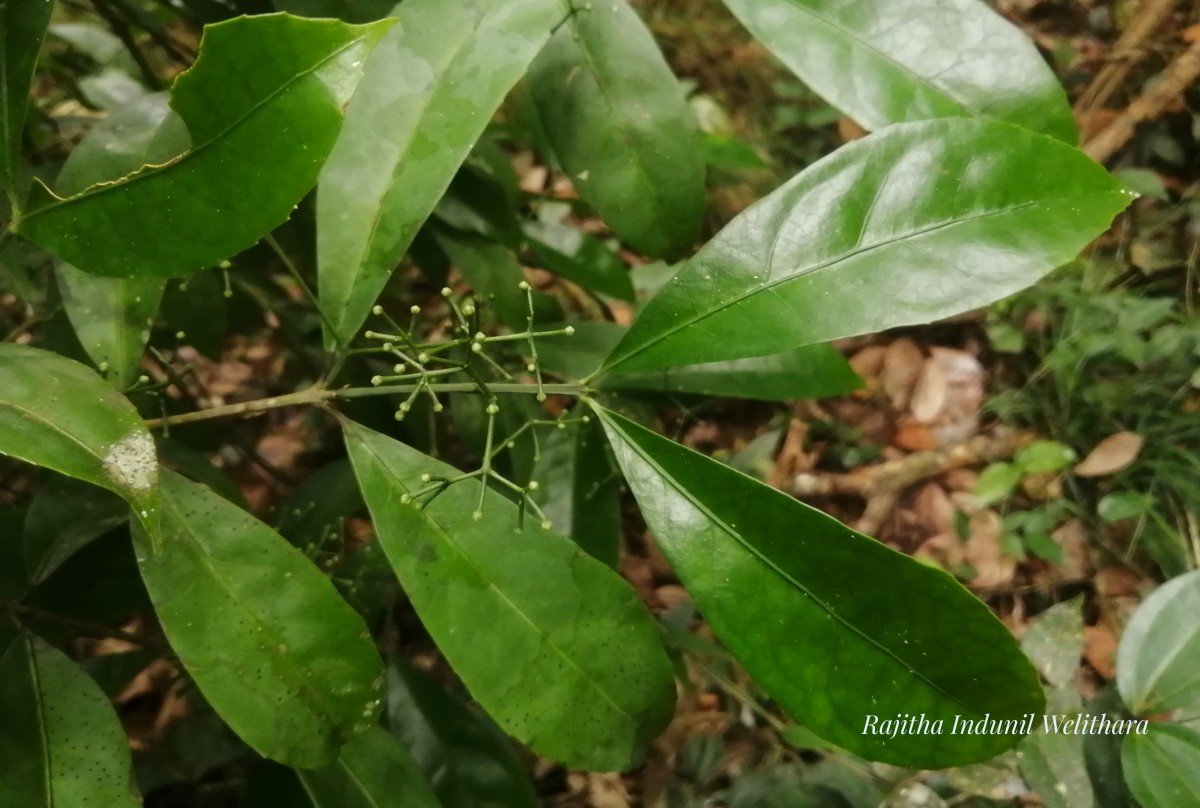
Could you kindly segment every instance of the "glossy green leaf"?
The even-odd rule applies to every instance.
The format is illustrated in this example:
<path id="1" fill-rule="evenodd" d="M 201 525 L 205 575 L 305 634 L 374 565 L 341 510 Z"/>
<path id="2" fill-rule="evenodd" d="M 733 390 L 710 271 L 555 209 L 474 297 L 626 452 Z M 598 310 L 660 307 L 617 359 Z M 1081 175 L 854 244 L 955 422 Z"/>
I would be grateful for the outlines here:
<path id="1" fill-rule="evenodd" d="M 635 765 L 670 718 L 675 693 L 670 666 L 653 619 L 628 584 L 565 537 L 536 525 L 531 516 L 521 530 L 515 504 L 489 489 L 483 504 L 484 520 L 473 519 L 480 491 L 477 483 L 455 483 L 423 509 L 404 499 L 425 486 L 421 475 L 453 477 L 458 471 L 390 438 L 349 422 L 343 422 L 346 444 L 385 551 L 422 622 L 471 693 L 501 727 L 543 755 L 583 769 L 616 770 Z"/>
<path id="2" fill-rule="evenodd" d="M 778 353 L 785 349 L 903 325 L 928 322 L 990 303 L 1034 282 L 1052 268 L 1074 257 L 1133 197 L 1080 151 L 1047 137 L 992 121 L 955 118 L 893 126 L 839 149 L 739 215 L 682 268 L 650 302 L 605 365 L 628 372 Z"/>
<path id="3" fill-rule="evenodd" d="M 627 268 L 622 260 L 600 240 L 574 227 L 556 223 L 532 221 L 523 225 L 523 233 L 533 253 L 546 269 L 591 291 L 632 302 L 636 296 Z"/>
<path id="4" fill-rule="evenodd" d="M 620 543 L 619 475 L 610 458 L 602 429 L 593 421 L 589 423 L 573 423 L 554 430 L 540 441 L 540 456 L 530 476 L 540 485 L 533 496 L 552 524 L 595 558 L 616 569 Z"/>
<path id="5" fill-rule="evenodd" d="M 336 763 L 321 769 L 298 772 L 299 778 L 312 801 L 313 808 L 441 808 L 413 758 L 394 736 L 376 725 L 342 747 Z"/>
<path id="6" fill-rule="evenodd" d="M 140 374 L 140 358 L 147 342 L 163 294 L 163 282 L 157 278 L 110 278 L 86 273 L 67 263 L 60 263 L 56 268 L 58 284 L 64 307 L 82 346 L 99 369 L 119 390 L 131 386 Z"/>
<path id="7" fill-rule="evenodd" d="M 871 131 L 895 123 L 947 117 L 981 116 L 1003 120 L 1074 144 L 1078 134 L 1067 98 L 1055 75 L 1026 35 L 978 0 L 908 0 L 902 4 L 845 2 L 841 0 L 725 0 L 726 5 L 756 37 L 813 90 Z"/>
<path id="8" fill-rule="evenodd" d="M 345 128 L 321 174 L 317 198 L 319 290 L 322 305 L 334 329 L 325 335 L 328 348 L 349 341 L 361 327 L 390 276 L 510 88 L 516 83 L 563 15 L 558 0 L 404 0 L 401 25 L 392 30 L 367 61 L 364 77 L 347 112 Z"/>
<path id="9" fill-rule="evenodd" d="M 296 767 L 317 767 L 332 763 L 341 744 L 370 727 L 380 711 L 383 665 L 362 619 L 339 597 L 328 578 L 275 531 L 209 489 L 168 471 L 163 473 L 162 551 L 154 556 L 147 551 L 145 532 L 135 531 L 142 574 L 164 632 L 205 698 L 238 735 L 262 755 Z"/>
<path id="10" fill-rule="evenodd" d="M 1200 681 L 1195 674 L 1200 668 L 1200 623 L 1194 618 L 1200 611 L 1200 571 L 1193 571 L 1166 582 L 1143 601 L 1126 626 L 1116 656 L 1117 684 L 1122 698 L 1135 715 L 1144 716 L 1175 709 L 1200 707 Z"/>
<path id="11" fill-rule="evenodd" d="M 312 185 L 342 126 L 341 104 L 352 94 L 365 55 L 391 25 L 390 21 L 363 26 L 277 14 L 239 18 L 207 27 L 195 66 L 175 80 L 171 97 L 173 127 L 187 128 L 191 149 L 159 164 L 147 166 L 116 182 L 94 186 L 64 199 L 38 184 L 17 231 L 86 272 L 117 277 L 182 275 L 215 264 L 251 246 L 285 220 Z"/>
<path id="12" fill-rule="evenodd" d="M 1200 732 L 1180 725 L 1152 723 L 1146 735 L 1130 734 L 1122 742 L 1121 763 L 1126 783 L 1134 796 L 1143 808 L 1178 808 L 1183 806 L 1200 804 Z"/>
<path id="13" fill-rule="evenodd" d="M 158 467 L 154 441 L 132 404 L 86 366 L 47 351 L 10 343 L 0 343 L 0 452 L 110 490 L 126 498 L 142 520 L 155 520 L 160 499 L 157 490 Z"/>
<path id="14" fill-rule="evenodd" d="M 23 190 L 19 188 L 21 141 L 30 95 L 30 88 L 39 50 L 44 37 L 54 5 L 53 0 L 9 0 L 0 4 L 0 125 L 4 140 L 0 145 L 0 184 L 9 194 L 15 205 Z"/>
<path id="15" fill-rule="evenodd" d="M 129 745 L 112 705 L 94 681 L 63 653 L 24 631 L 7 643 L 0 642 L 0 756 L 0 805 L 27 808 L 93 808 L 97 806 L 131 806 L 140 803 L 133 785 Z"/>
<path id="16" fill-rule="evenodd" d="M 22 538 L 25 567 L 29 584 L 41 583 L 78 550 L 128 520 L 129 508 L 125 502 L 110 492 L 70 478 L 57 477 L 50 480 L 37 492 L 29 506 Z"/>
<path id="17" fill-rule="evenodd" d="M 912 768 L 939 768 L 984 760 L 1016 744 L 1018 736 L 950 734 L 954 719 L 1013 719 L 1042 710 L 1043 698 L 1037 674 L 1003 624 L 953 578 L 854 531 L 815 509 L 611 412 L 596 406 L 628 483 L 655 538 L 712 629 L 768 695 L 817 734 L 855 754 Z M 866 733 L 870 714 L 882 722 L 903 713 L 947 722 L 944 733 L 897 735 Z"/>
<path id="18" fill-rule="evenodd" d="M 665 61 L 648 29 L 625 0 L 615 0 L 572 8 L 568 18 L 530 68 L 530 86 L 539 117 L 555 153 L 581 197 L 592 205 L 614 232 L 640 252 L 654 256 L 676 255 L 687 249 L 695 239 L 705 207 L 705 155 L 692 111 L 684 98 L 682 87 Z"/>
<path id="19" fill-rule="evenodd" d="M 119 389 L 127 388 L 138 376 L 140 356 L 146 344 L 164 290 L 164 280 L 152 277 L 109 278 L 84 272 L 69 264 L 59 263 L 56 272 L 64 308 L 84 349 L 92 360 Z M 160 161 L 187 149 L 186 136 L 180 142 L 181 128 L 167 126 L 162 137 L 155 137 L 170 111 L 164 94 L 145 96 L 113 113 L 97 124 L 70 154 L 58 178 L 58 191 L 66 195 L 80 193 L 93 184 L 115 180 L 144 165 Z"/>
<path id="20" fill-rule="evenodd" d="M 772 355 L 668 368 L 659 371 L 603 374 L 592 378 L 591 384 L 599 389 L 655 391 L 702 395 L 784 401 L 842 395 L 861 388 L 862 382 L 839 352 L 830 345 L 811 345 Z M 560 337 L 539 343 L 539 353 L 543 366 L 574 380 L 592 376 L 629 330 L 614 323 L 602 322 L 573 323 L 575 333 L 569 337 Z"/>
<path id="21" fill-rule="evenodd" d="M 518 757 L 510 742 L 486 716 L 477 714 L 423 673 L 405 662 L 399 661 L 389 668 L 387 717 L 391 730 L 409 749 L 431 784 L 443 808 L 535 808 L 539 804 L 525 765 Z"/>

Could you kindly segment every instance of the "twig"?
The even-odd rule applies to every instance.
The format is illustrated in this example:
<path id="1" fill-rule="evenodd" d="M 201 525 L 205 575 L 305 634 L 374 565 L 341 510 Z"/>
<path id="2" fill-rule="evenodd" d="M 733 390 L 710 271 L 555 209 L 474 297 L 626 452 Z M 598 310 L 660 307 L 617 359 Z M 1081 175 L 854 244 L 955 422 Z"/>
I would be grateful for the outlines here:
<path id="1" fill-rule="evenodd" d="M 135 41 L 128 25 L 124 18 L 112 8 L 103 0 L 95 0 L 94 5 L 97 14 L 104 19 L 111 31 L 122 43 L 136 64 L 144 79 L 152 90 L 158 91 L 163 89 L 163 83 Z"/>
<path id="2" fill-rule="evenodd" d="M 1126 109 L 1103 130 L 1084 145 L 1083 150 L 1099 163 L 1105 163 L 1127 144 L 1134 134 L 1138 124 L 1158 117 L 1168 105 L 1185 92 L 1200 75 L 1200 42 L 1196 42 L 1178 56 L 1148 89 L 1134 100 Z"/>
<path id="3" fill-rule="evenodd" d="M 992 462 L 1012 456 L 1033 437 L 1026 433 L 998 430 L 995 435 L 984 435 L 938 450 L 917 452 L 900 459 L 860 468 L 846 474 L 798 474 L 792 479 L 791 492 L 796 497 L 827 496 L 837 494 L 850 494 L 866 498 L 866 510 L 855 526 L 857 530 L 872 534 L 880 528 L 901 493 L 912 484 L 937 476 L 951 470 L 986 462 Z"/>
<path id="4" fill-rule="evenodd" d="M 1110 51 L 1110 61 L 1095 77 L 1077 101 L 1075 108 L 1077 114 L 1104 106 L 1111 97 L 1124 83 L 1130 71 L 1139 61 L 1146 49 L 1142 47 L 1145 40 L 1152 36 L 1173 10 L 1177 0 L 1150 0 L 1140 7 Z"/>
<path id="5" fill-rule="evenodd" d="M 337 351 L 341 352 L 345 347 L 332 322 L 326 313 L 320 301 L 295 264 L 274 237 L 269 234 L 263 239 L 280 261 L 316 311 L 327 331 L 335 340 Z"/>
<path id="6" fill-rule="evenodd" d="M 479 391 L 479 386 L 474 382 L 391 385 L 333 390 L 314 388 L 290 394 L 228 405 L 145 421 L 148 429 L 233 416 L 248 417 L 283 407 L 320 405 L 336 399 L 348 399 L 386 395 L 402 395 L 424 390 L 434 393 L 470 393 Z M 490 393 L 538 395 L 539 386 L 532 384 L 488 383 Z M 579 396 L 582 391 L 578 384 L 544 384 L 541 388 L 546 394 Z"/>

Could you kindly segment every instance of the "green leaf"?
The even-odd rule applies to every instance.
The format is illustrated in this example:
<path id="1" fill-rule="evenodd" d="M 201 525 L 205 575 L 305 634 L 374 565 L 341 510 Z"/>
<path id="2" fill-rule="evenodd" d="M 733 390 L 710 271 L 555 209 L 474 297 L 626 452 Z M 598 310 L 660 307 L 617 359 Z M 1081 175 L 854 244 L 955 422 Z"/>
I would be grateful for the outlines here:
<path id="1" fill-rule="evenodd" d="M 1194 618 L 1200 611 L 1200 571 L 1193 571 L 1166 582 L 1143 601 L 1126 626 L 1116 656 L 1117 684 L 1121 697 L 1135 715 L 1146 716 L 1165 711 L 1200 706 L 1200 682 L 1195 675 L 1200 666 L 1200 624 Z"/>
<path id="2" fill-rule="evenodd" d="M 1022 447 L 1017 453 L 1015 460 L 1015 464 L 1020 470 L 1022 474 L 1040 474 L 1058 471 L 1073 463 L 1077 458 L 1075 451 L 1068 446 L 1057 441 L 1037 440 Z"/>
<path id="3" fill-rule="evenodd" d="M 310 20 L 279 14 L 239 18 L 207 27 L 195 66 L 179 77 L 173 85 L 171 126 L 187 128 L 192 148 L 160 164 L 147 166 L 116 182 L 94 186 L 63 199 L 39 183 L 17 231 L 86 272 L 117 277 L 182 275 L 215 264 L 251 246 L 285 220 L 312 185 L 342 126 L 341 104 L 351 95 L 365 54 L 391 25 L 390 21 L 355 27 L 331 20 Z"/>
<path id="4" fill-rule="evenodd" d="M 1146 735 L 1128 734 L 1122 743 L 1121 764 L 1128 787 L 1143 808 L 1176 808 L 1180 806 L 1200 804 L 1200 731 L 1173 724 L 1151 724 Z"/>
<path id="5" fill-rule="evenodd" d="M 972 490 L 973 495 L 980 506 L 987 506 L 1006 500 L 1013 492 L 1021 481 L 1022 472 L 1016 465 L 1006 462 L 996 462 L 987 466 L 979 476 Z"/>
<path id="6" fill-rule="evenodd" d="M 118 389 L 126 389 L 134 383 L 140 372 L 140 358 L 150 335 L 150 331 L 162 297 L 164 286 L 159 278 L 110 278 L 86 273 L 68 263 L 59 263 L 55 269 L 64 308 L 82 346 L 94 363 Z"/>
<path id="7" fill-rule="evenodd" d="M 516 754 L 508 739 L 484 716 L 477 714 L 419 670 L 398 660 L 388 671 L 388 698 L 387 715 L 390 728 L 406 745 L 432 785 L 443 808 L 536 808 L 538 801 L 525 766 Z"/>
<path id="8" fill-rule="evenodd" d="M 314 808 L 441 808 L 413 758 L 394 736 L 376 725 L 342 747 L 337 762 L 325 768 L 298 772 L 299 778 L 312 801 Z"/>
<path id="9" fill-rule="evenodd" d="M 319 288 L 322 305 L 334 328 L 326 337 L 327 348 L 348 342 L 361 327 L 390 276 L 511 87 L 516 83 L 563 15 L 558 0 L 404 0 L 402 24 L 393 29 L 367 61 L 364 77 L 347 112 L 345 128 L 321 174 L 317 197 Z"/>
<path id="10" fill-rule="evenodd" d="M 1082 613 L 1082 595 L 1069 601 L 1054 605 L 1036 618 L 1025 633 L 1021 644 L 1047 682 L 1054 687 L 1065 686 L 1073 681 L 1083 652 L 1084 642 L 1084 625 Z"/>
<path id="11" fill-rule="evenodd" d="M 705 154 L 692 112 L 681 87 L 644 24 L 625 0 L 614 0 L 575 8 L 530 68 L 530 86 L 540 119 L 558 158 L 580 196 L 593 206 L 614 232 L 640 252 L 657 257 L 680 254 L 695 240 L 705 206 Z"/>
<path id="12" fill-rule="evenodd" d="M 590 423 L 574 423 L 552 431 L 549 436 L 541 441 L 541 453 L 531 476 L 540 485 L 533 497 L 552 524 L 595 558 L 616 569 L 620 544 L 620 513 L 618 497 L 620 478 L 609 456 L 602 429 L 594 421 Z"/>
<path id="13" fill-rule="evenodd" d="M 566 538 L 534 524 L 532 518 L 520 529 L 516 505 L 500 494 L 488 489 L 483 505 L 486 521 L 473 520 L 480 492 L 478 482 L 453 484 L 423 509 L 405 499 L 426 486 L 421 476 L 454 477 L 458 471 L 386 436 L 344 420 L 345 441 L 385 551 L 424 626 L 477 701 L 506 730 L 543 755 L 575 767 L 608 771 L 635 766 L 672 715 L 674 688 L 670 665 L 654 621 L 629 585 Z"/>
<path id="14" fill-rule="evenodd" d="M 1085 763 L 1083 746 L 1084 738 L 1076 734 L 1038 732 L 1023 740 L 1020 746 L 1020 771 L 1031 787 L 1039 796 L 1045 808 L 1095 808 L 1095 799 Z"/>
<path id="15" fill-rule="evenodd" d="M 1021 541 L 1025 549 L 1040 558 L 1057 565 L 1063 564 L 1065 560 L 1065 552 L 1062 546 L 1049 534 L 1036 532 L 1028 533 L 1023 534 Z"/>
<path id="16" fill-rule="evenodd" d="M 1097 514 L 1106 522 L 1112 523 L 1141 516 L 1152 511 L 1155 504 L 1155 498 L 1145 493 L 1130 491 L 1118 491 L 1104 496 L 1097 505 Z"/>
<path id="17" fill-rule="evenodd" d="M 1043 698 L 1037 674 L 1003 624 L 953 578 L 854 531 L 794 499 L 611 412 L 596 406 L 628 483 L 655 538 L 708 623 L 766 693 L 818 735 L 857 755 L 912 768 L 940 768 L 984 760 L 1016 744 L 1017 736 L 949 734 L 955 718 L 1006 720 L 1041 711 Z M 870 714 L 880 722 L 904 713 L 946 722 L 941 734 L 864 734 Z"/>
<path id="18" fill-rule="evenodd" d="M 157 490 L 158 468 L 154 441 L 132 404 L 86 366 L 47 351 L 10 343 L 0 343 L 0 452 L 116 492 L 130 502 L 139 518 L 151 522 L 158 517 L 159 495 Z"/>
<path id="19" fill-rule="evenodd" d="M 0 642 L 0 715 L 4 715 L 0 730 L 0 805 L 28 808 L 86 808 L 140 804 L 133 786 L 129 745 L 115 712 L 98 685 L 64 654 L 30 634 L 22 632 L 8 643 Z"/>
<path id="20" fill-rule="evenodd" d="M 332 763 L 341 744 L 372 726 L 380 709 L 383 665 L 362 619 L 337 594 L 330 582 L 312 563 L 273 530 L 207 488 L 171 472 L 163 472 L 162 551 L 155 556 L 147 553 L 145 531 L 134 531 L 142 574 L 165 634 L 205 698 L 239 736 L 262 755 L 296 767 L 317 767 Z"/>
<path id="21" fill-rule="evenodd" d="M 125 502 L 108 491 L 66 477 L 55 477 L 39 490 L 29 505 L 22 539 L 27 579 L 30 584 L 39 584 L 47 578 L 78 550 L 128 520 L 129 509 Z"/>
<path id="22" fill-rule="evenodd" d="M 724 0 L 741 22 L 811 89 L 871 131 L 896 123 L 948 117 L 983 116 L 1012 123 L 1075 144 L 1077 132 L 1067 97 L 1054 74 L 1027 36 L 978 0 L 910 0 L 902 4 L 844 2 L 840 0 Z"/>
<path id="23" fill-rule="evenodd" d="M 0 146 L 0 181 L 15 206 L 24 189 L 18 189 L 21 171 L 21 142 L 26 114 L 30 101 L 30 88 L 39 50 L 44 37 L 54 5 L 53 0 L 9 0 L 0 4 L 0 98 L 3 102 L 0 108 L 0 128 L 3 132 L 3 142 Z"/>
<path id="24" fill-rule="evenodd" d="M 849 144 L 800 173 L 781 188 L 743 212 L 679 270 L 647 307 L 605 365 L 628 372 L 778 353 L 785 349 L 903 325 L 928 322 L 987 304 L 1015 292 L 1076 255 L 1133 197 L 1080 151 L 1043 136 L 1002 123 L 959 118 L 898 125 Z"/>
<path id="25" fill-rule="evenodd" d="M 92 360 L 119 389 L 127 388 L 138 375 L 140 359 L 163 294 L 164 281 L 153 277 L 110 278 L 86 273 L 67 263 L 59 263 L 56 272 L 64 307 L 82 346 Z M 144 165 L 168 158 L 187 148 L 187 141 L 179 127 L 163 127 L 161 137 L 156 137 L 169 112 L 165 94 L 145 96 L 113 113 L 97 124 L 70 154 L 58 179 L 58 192 L 69 195 L 79 193 L 93 184 L 115 180 Z"/>
<path id="26" fill-rule="evenodd" d="M 839 352 L 830 345 L 811 345 L 772 355 L 670 368 L 652 372 L 601 374 L 592 379 L 591 384 L 599 389 L 655 391 L 727 397 L 785 401 L 816 398 L 846 394 L 862 387 L 862 382 Z M 540 342 L 538 352 L 543 365 L 574 380 L 592 376 L 629 329 L 613 323 L 601 322 L 572 323 L 574 335 Z"/>
<path id="27" fill-rule="evenodd" d="M 620 258 L 601 241 L 577 228 L 555 223 L 532 221 L 524 224 L 523 231 L 534 254 L 544 267 L 555 274 L 581 285 L 586 289 L 630 302 L 635 299 L 635 292 L 627 268 Z"/>

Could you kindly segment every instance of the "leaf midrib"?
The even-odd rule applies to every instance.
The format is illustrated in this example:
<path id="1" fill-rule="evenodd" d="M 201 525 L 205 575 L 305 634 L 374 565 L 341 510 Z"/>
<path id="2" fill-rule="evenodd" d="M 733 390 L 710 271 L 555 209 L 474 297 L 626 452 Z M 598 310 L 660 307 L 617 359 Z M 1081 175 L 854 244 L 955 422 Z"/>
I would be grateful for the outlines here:
<path id="1" fill-rule="evenodd" d="M 54 808 L 56 802 L 53 786 L 53 765 L 50 740 L 44 712 L 44 694 L 41 684 L 41 677 L 34 640 L 28 636 L 24 636 L 18 641 L 24 644 L 28 662 L 30 681 L 33 691 L 39 736 L 43 750 L 44 791 L 47 802 L 47 808 Z"/>
<path id="2" fill-rule="evenodd" d="M 787 0 L 791 6 L 821 24 L 841 34 L 847 39 L 892 65 L 897 71 L 910 77 L 915 83 L 930 89 L 939 96 L 964 111 L 979 117 L 987 117 L 982 111 L 959 99 L 952 93 L 933 83 L 933 80 L 918 73 L 910 67 L 898 61 L 891 55 L 881 50 L 874 44 L 865 40 L 841 24 L 824 16 L 797 0 Z"/>
<path id="3" fill-rule="evenodd" d="M 950 701 L 963 707 L 973 714 L 980 713 L 976 707 L 945 691 L 941 686 L 913 667 L 888 648 L 837 613 L 826 603 L 743 538 L 684 487 L 678 484 L 673 476 L 667 473 L 611 416 L 609 411 L 593 403 L 593 409 L 607 422 L 620 432 L 626 443 L 679 494 L 707 517 L 725 533 L 771 570 L 792 585 L 833 619 L 914 676 L 934 691 Z"/>
<path id="4" fill-rule="evenodd" d="M 543 644 L 553 648 L 557 655 L 567 663 L 591 689 L 596 692 L 621 716 L 632 726 L 636 728 L 638 724 L 637 719 L 614 701 L 611 695 L 597 683 L 595 679 L 584 671 L 573 657 L 565 653 L 563 649 L 509 598 L 471 559 L 464 550 L 438 522 L 421 511 L 424 520 L 444 541 L 447 545 L 453 548 L 464 563 L 483 580 L 492 591 L 541 638 Z M 376 467 L 402 491 L 407 493 L 408 489 L 395 473 L 394 474 L 381 457 L 367 442 L 359 437 L 357 442 L 374 458 Z"/>
<path id="5" fill-rule="evenodd" d="M 263 108 L 303 79 L 308 77 L 350 49 L 369 37 L 364 33 L 340 47 L 308 68 L 296 74 L 252 106 L 242 115 L 204 142 L 161 164 L 145 164 L 133 172 L 112 180 L 94 183 L 78 193 L 65 198 L 59 197 L 50 189 L 46 188 L 55 202 L 27 213 L 23 220 L 28 221 L 50 211 L 58 211 L 80 202 L 94 199 L 111 191 L 122 190 L 148 179 L 162 176 L 169 170 L 184 164 L 233 132 L 253 117 Z"/>

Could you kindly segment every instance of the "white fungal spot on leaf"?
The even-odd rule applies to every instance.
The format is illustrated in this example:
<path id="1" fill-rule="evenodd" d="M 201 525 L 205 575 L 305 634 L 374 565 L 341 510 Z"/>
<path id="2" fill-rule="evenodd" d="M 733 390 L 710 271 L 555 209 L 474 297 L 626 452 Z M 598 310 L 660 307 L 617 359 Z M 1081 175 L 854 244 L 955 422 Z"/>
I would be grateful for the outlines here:
<path id="1" fill-rule="evenodd" d="M 157 480 L 157 461 L 154 441 L 148 433 L 138 430 L 130 433 L 124 438 L 110 447 L 103 461 L 105 472 L 117 485 L 136 491 L 142 491 L 152 488 Z"/>

